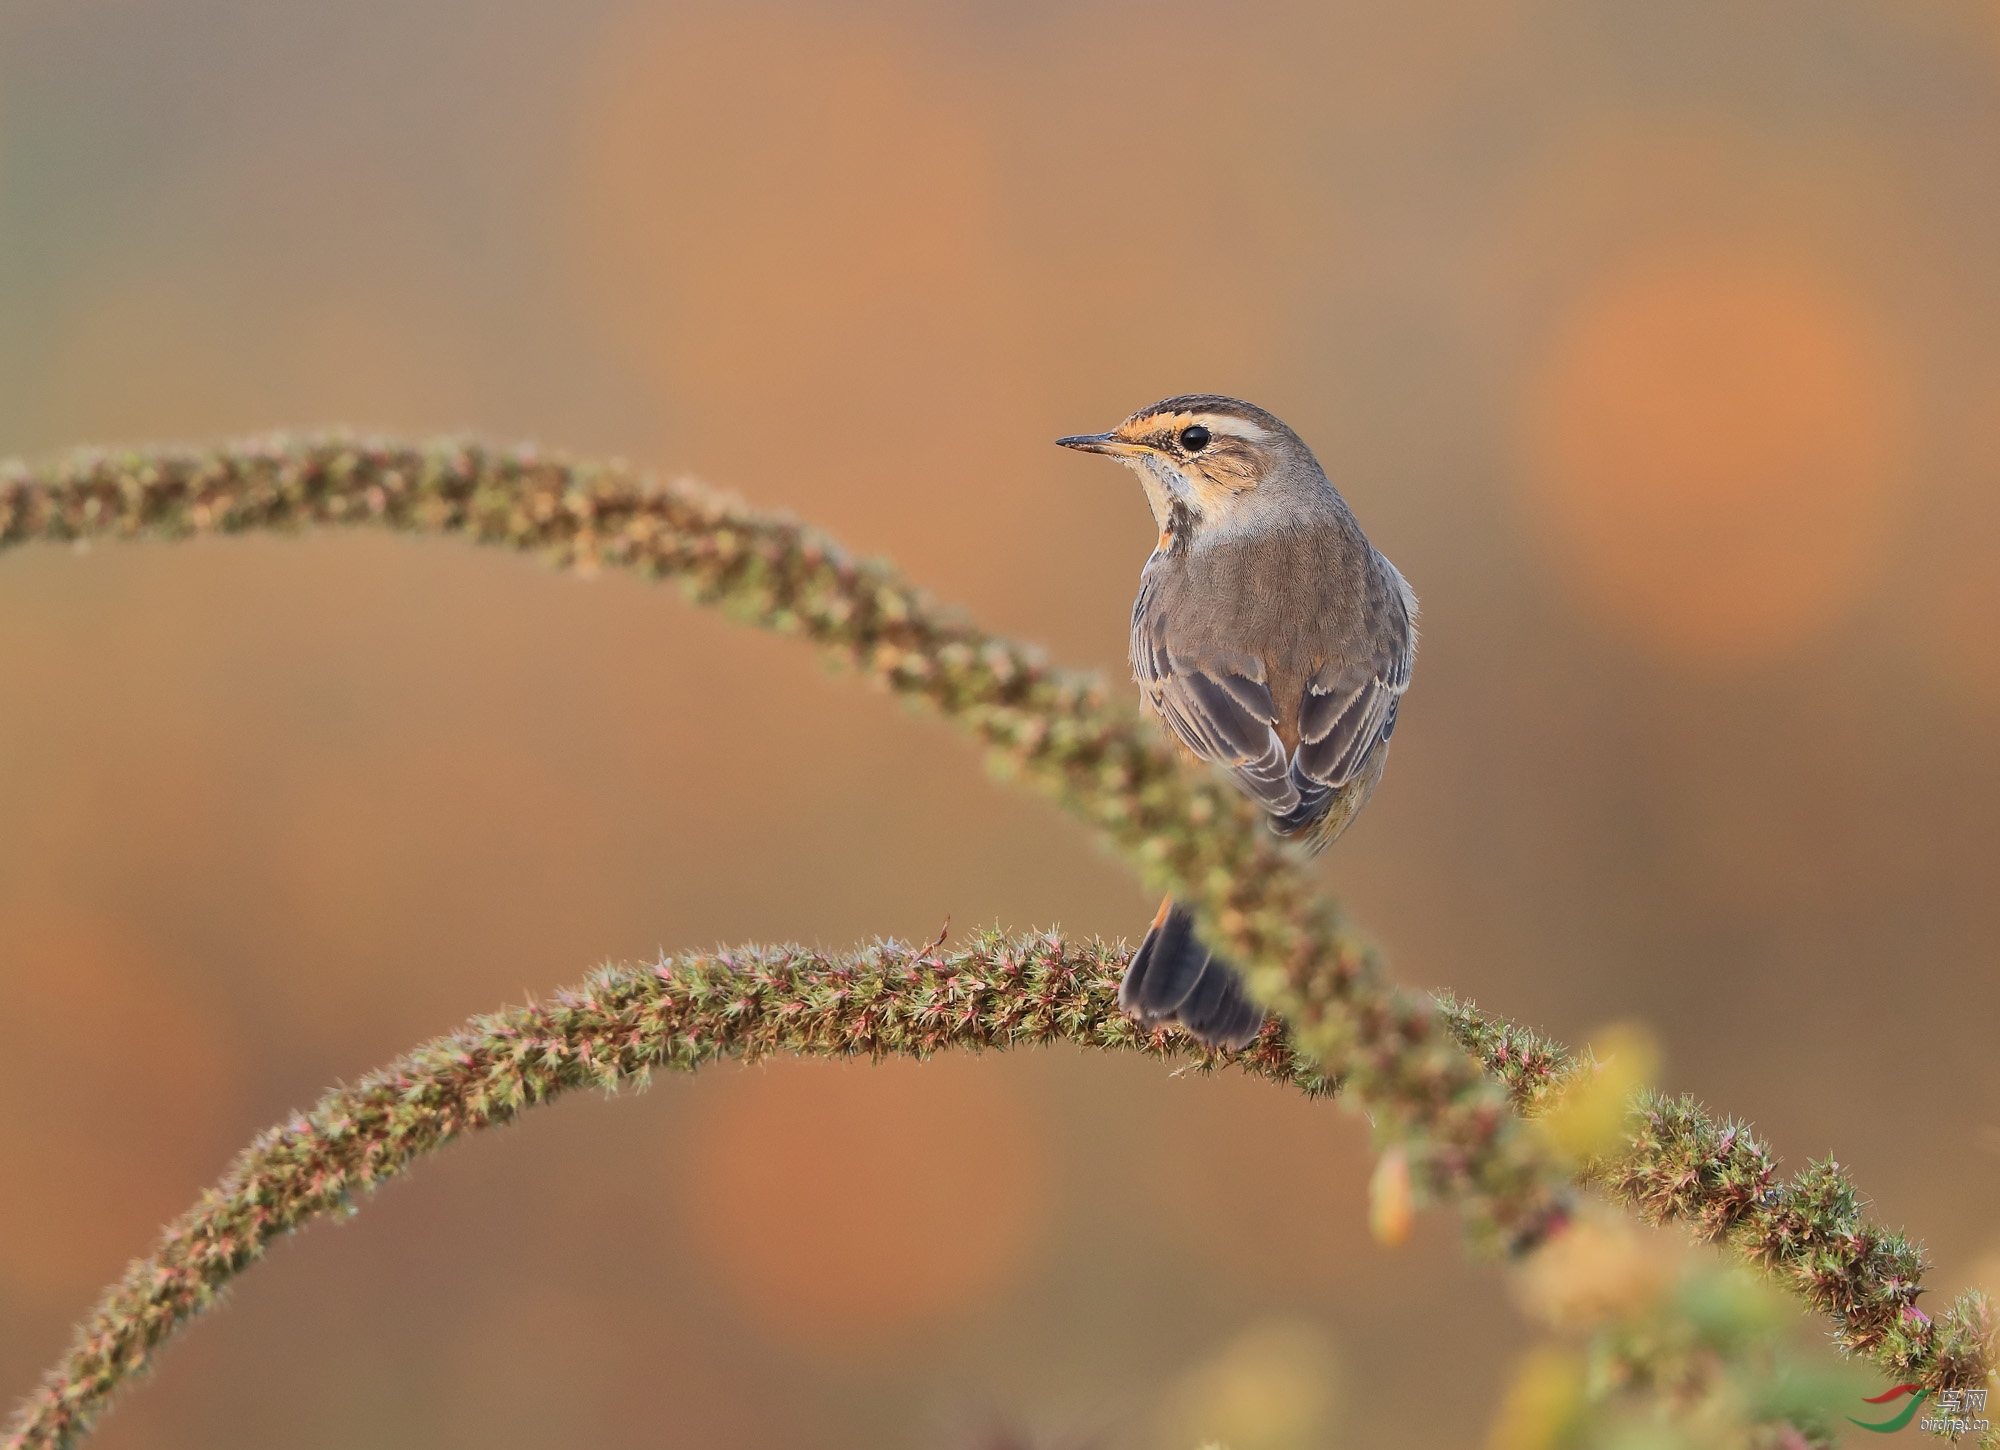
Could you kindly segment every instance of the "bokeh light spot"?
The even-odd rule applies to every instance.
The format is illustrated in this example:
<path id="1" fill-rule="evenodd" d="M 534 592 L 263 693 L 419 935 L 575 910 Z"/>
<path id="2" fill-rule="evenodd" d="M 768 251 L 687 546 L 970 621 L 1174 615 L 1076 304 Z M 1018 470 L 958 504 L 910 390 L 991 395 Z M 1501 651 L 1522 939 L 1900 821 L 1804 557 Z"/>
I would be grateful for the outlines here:
<path id="1" fill-rule="evenodd" d="M 7 939 L 0 960 L 0 1014 L 16 1027 L 0 1060 L 0 1155 L 10 1189 L 0 1196 L 0 1284 L 51 1297 L 73 1296 L 119 1267 L 220 1166 L 232 1138 L 235 1055 L 184 984 L 171 981 L 144 947 L 92 914 L 48 900 L 34 902 L 17 893 L 3 902 Z"/>
<path id="2" fill-rule="evenodd" d="M 1330 1443 L 1339 1402 L 1340 1366 L 1336 1347 L 1324 1330 L 1304 1320 L 1274 1319 L 1250 1327 L 1208 1361 L 1189 1373 L 1168 1397 L 1158 1442 L 1161 1446 L 1226 1445 L 1232 1450 L 1318 1450 Z"/>
<path id="3" fill-rule="evenodd" d="M 958 457 L 1009 398 L 1023 342 L 1012 319 L 1004 269 L 992 246 L 996 184 L 980 122 L 962 92 L 938 80 L 938 63 L 897 30 L 809 17 L 724 13 L 704 17 L 651 15 L 613 27 L 604 45 L 603 85 L 580 138 L 581 244 L 597 314 L 660 388 L 675 418 L 669 456 L 684 461 L 726 460 L 732 481 L 789 504 L 803 472 L 840 479 L 857 505 L 894 501 L 896 483 L 935 490 L 937 460 Z"/>
<path id="4" fill-rule="evenodd" d="M 776 1336 L 839 1354 L 898 1339 L 910 1326 L 976 1308 L 1018 1274 L 1042 1235 L 1047 1203 L 1045 1152 L 1032 1121 L 990 1059 L 940 1058 L 923 1063 L 893 1060 L 877 1065 L 781 1060 L 732 1076 L 698 1121 L 683 1188 L 700 1249 L 752 1318 Z"/>
<path id="5" fill-rule="evenodd" d="M 1575 1351 L 1555 1346 L 1538 1346 L 1525 1356 L 1501 1403 L 1487 1441 L 1488 1450 L 1547 1450 L 1568 1440 L 1583 1414 L 1585 1389 L 1584 1366 Z"/>
<path id="6" fill-rule="evenodd" d="M 1878 569 L 1906 447 L 1902 392 L 1888 345 L 1843 288 L 1784 257 L 1687 254 L 1657 257 L 1615 270 L 1588 286 L 1558 331 L 1528 403 L 1526 502 L 1560 575 L 1585 604 L 1626 635 L 1663 654 L 1687 662 L 1739 663 L 1769 656 L 1825 626 L 1865 590 Z"/>

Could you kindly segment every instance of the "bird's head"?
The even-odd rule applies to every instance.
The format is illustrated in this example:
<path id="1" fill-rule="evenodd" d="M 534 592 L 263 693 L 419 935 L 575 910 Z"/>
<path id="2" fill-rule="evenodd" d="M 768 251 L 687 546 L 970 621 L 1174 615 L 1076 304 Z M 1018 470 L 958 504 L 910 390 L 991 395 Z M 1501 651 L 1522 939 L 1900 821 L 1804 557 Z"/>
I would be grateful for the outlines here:
<path id="1" fill-rule="evenodd" d="M 1265 410 L 1238 400 L 1212 395 L 1186 395 L 1165 400 L 1139 411 L 1108 432 L 1057 439 L 1060 446 L 1114 457 L 1137 473 L 1164 538 L 1190 542 L 1194 536 L 1227 533 L 1266 512 L 1275 488 L 1292 479 L 1321 480 L 1325 478 L 1306 446 L 1290 428 Z"/>

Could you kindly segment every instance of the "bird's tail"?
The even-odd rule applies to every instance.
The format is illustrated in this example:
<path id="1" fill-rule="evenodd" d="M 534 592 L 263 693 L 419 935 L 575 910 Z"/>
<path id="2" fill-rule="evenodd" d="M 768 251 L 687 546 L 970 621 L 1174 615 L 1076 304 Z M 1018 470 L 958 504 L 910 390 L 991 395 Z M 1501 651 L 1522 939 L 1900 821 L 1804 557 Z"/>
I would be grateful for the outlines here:
<path id="1" fill-rule="evenodd" d="M 1214 955 L 1196 936 L 1192 916 L 1167 897 L 1130 964 L 1119 990 L 1119 1007 L 1148 1026 L 1174 1020 L 1203 1043 L 1238 1050 L 1258 1036 L 1266 1014 L 1250 996 L 1242 978 L 1229 964 Z"/>

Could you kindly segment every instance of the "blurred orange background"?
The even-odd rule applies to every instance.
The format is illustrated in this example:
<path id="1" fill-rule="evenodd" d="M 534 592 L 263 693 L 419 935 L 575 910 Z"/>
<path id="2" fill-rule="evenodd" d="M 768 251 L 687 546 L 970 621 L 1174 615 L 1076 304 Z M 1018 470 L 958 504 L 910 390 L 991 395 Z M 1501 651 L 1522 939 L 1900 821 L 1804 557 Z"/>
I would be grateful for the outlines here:
<path id="1" fill-rule="evenodd" d="M 696 474 L 806 517 L 1063 660 L 1122 678 L 1126 614 L 1153 527 L 1129 476 L 1049 446 L 1179 390 L 1246 395 L 1296 425 L 1424 601 L 1424 643 L 1393 766 L 1372 810 L 1320 867 L 1412 983 L 1448 987 L 1571 1039 L 1634 1018 L 1661 1037 L 1668 1085 L 1755 1121 L 1793 1165 L 1837 1153 L 1886 1219 L 1926 1238 L 1952 1290 L 2000 1253 L 2000 293 L 2000 10 L 1991 1 L 1407 4 L 852 3 L 606 4 L 74 0 L 0 8 L 0 453 L 339 424 L 417 435 L 466 430 Z M 578 979 L 596 962 L 756 938 L 845 945 L 978 923 L 1135 935 L 1152 903 L 1046 803 L 993 787 L 961 741 L 824 670 L 794 643 L 750 635 L 623 577 L 580 583 L 501 555 L 358 534 L 14 553 L 0 562 L 0 1380 L 25 1392 L 96 1291 L 266 1123 L 467 1015 Z M 104 1447 L 937 1447 L 985 1417 L 1127 1447 L 1181 1446 L 1259 1344 L 1314 1385 L 1272 1447 L 1475 1443 L 1524 1334 L 1492 1269 L 1465 1262 L 1443 1214 L 1394 1252 L 1367 1238 L 1365 1126 L 1265 1085 L 1051 1052 L 929 1064 L 725 1066 L 613 1101 L 579 1099 L 444 1154 L 337 1226 L 281 1246 L 105 1425 Z"/>

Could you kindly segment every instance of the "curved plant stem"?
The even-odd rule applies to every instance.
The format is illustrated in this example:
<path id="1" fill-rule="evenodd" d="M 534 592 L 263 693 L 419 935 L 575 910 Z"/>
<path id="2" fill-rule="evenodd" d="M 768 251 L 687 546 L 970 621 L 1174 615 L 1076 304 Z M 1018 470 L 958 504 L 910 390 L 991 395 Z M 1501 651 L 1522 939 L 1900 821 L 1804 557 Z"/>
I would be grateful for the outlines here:
<path id="1" fill-rule="evenodd" d="M 39 471 L 0 465 L 0 544 L 299 529 L 352 523 L 451 534 L 537 553 L 559 568 L 623 567 L 680 581 L 692 598 L 759 626 L 800 634 L 893 692 L 926 704 L 982 740 L 997 767 L 1041 787 L 1096 831 L 1155 887 L 1182 895 L 1286 1025 L 1282 1050 L 1272 1027 L 1250 1055 L 1283 1051 L 1286 1072 L 1339 1081 L 1384 1137 L 1403 1145 L 1419 1188 L 1458 1207 L 1478 1244 L 1525 1250 L 1562 1223 L 1573 1169 L 1521 1121 L 1583 1066 L 1563 1048 L 1472 1008 L 1396 989 L 1373 948 L 1307 880 L 1230 786 L 1177 760 L 1148 721 L 1108 700 L 1096 679 L 1048 669 L 1037 653 L 936 607 L 888 565 L 850 560 L 836 545 L 789 519 L 763 514 L 691 485 L 664 486 L 626 471 L 452 441 L 423 446 L 344 439 L 266 439 L 195 452 L 84 453 Z M 1584 1174 L 1653 1219 L 1679 1219 L 1766 1269 L 1832 1318 L 1843 1342 L 1897 1377 L 1933 1387 L 1986 1385 L 1991 1330 L 1984 1299 L 1972 1294 L 1935 1321 L 1916 1308 L 1923 1255 L 1909 1240 L 1866 1223 L 1856 1190 L 1830 1161 L 1781 1183 L 1771 1153 L 1739 1124 L 1716 1121 L 1692 1101 L 1646 1101 L 1628 1143 Z M 120 1341 L 136 1361 L 91 1359 L 104 1311 L 146 1288 L 127 1280 L 88 1329 L 67 1379 L 30 1404 L 31 1423 L 59 1423 L 65 1404 L 95 1405 L 159 1337 Z M 448 1099 L 389 1135 L 388 1163 L 408 1137 L 412 1153 L 539 1098 L 525 1085 L 516 1100 L 476 1094 L 469 1118 Z M 681 1032 L 661 1060 L 681 1065 L 730 1049 L 729 1021 L 717 1019 L 718 1039 Z M 168 1330 L 214 1290 L 190 1269 L 172 1287 L 191 1296 L 178 1311 L 131 1302 Z M 570 1066 L 595 1081 L 617 1079 L 624 1059 L 592 1045 Z M 255 1247 L 239 1233 L 203 1242 L 237 1269 Z M 380 1174 L 367 1172 L 326 1188 L 343 1192 Z M 66 1444 L 67 1430 L 15 1444 Z M 1029 1010 L 966 1002 L 965 1013 Z M 858 1051 L 905 1051 L 870 1039 Z M 1101 1032 L 1131 1031 L 1099 1016 Z"/>
<path id="2" fill-rule="evenodd" d="M 654 1069 L 692 1070 L 710 1061 L 775 1054 L 879 1058 L 1065 1042 L 1236 1065 L 1318 1095 L 1331 1085 L 1271 1031 L 1243 1054 L 1202 1054 L 1178 1033 L 1143 1033 L 1117 1011 L 1116 993 L 1125 953 L 1097 942 L 1070 943 L 1053 934 L 1011 939 L 990 932 L 954 954 L 887 943 L 835 958 L 794 948 L 757 948 L 604 969 L 550 1000 L 477 1018 L 352 1084 L 327 1093 L 314 1108 L 263 1134 L 240 1155 L 220 1183 L 166 1230 L 151 1257 L 134 1263 L 83 1323 L 70 1353 L 21 1409 L 9 1450 L 50 1450 L 73 1443 L 158 1347 L 284 1234 L 349 1207 L 354 1194 L 371 1190 L 463 1133 L 498 1126 L 573 1089 L 643 1083 Z"/>
<path id="3" fill-rule="evenodd" d="M 1344 1081 L 1383 1135 L 1404 1144 L 1419 1189 L 1454 1202 L 1481 1243 L 1524 1249 L 1565 1219 L 1568 1170 L 1518 1125 L 1506 1096 L 1440 1025 L 1428 997 L 1395 988 L 1374 949 L 1308 881 L 1244 798 L 1209 772 L 1184 768 L 1158 729 L 1129 706 L 1109 703 L 1097 679 L 1049 669 L 1033 649 L 983 632 L 961 615 L 937 607 L 888 565 L 851 560 L 831 541 L 784 517 L 757 512 L 694 485 L 663 485 L 625 470 L 452 441 L 421 446 L 352 440 L 271 438 L 198 452 L 80 453 L 43 471 L 0 470 L 0 543 L 273 531 L 349 523 L 449 534 L 537 553 L 561 568 L 622 567 L 680 581 L 691 596 L 746 622 L 803 636 L 893 691 L 934 708 L 987 743 L 996 766 L 1050 791 L 1158 888 L 1194 906 L 1210 939 L 1246 969 L 1254 992 L 1285 1019 L 1299 1048 Z"/>

